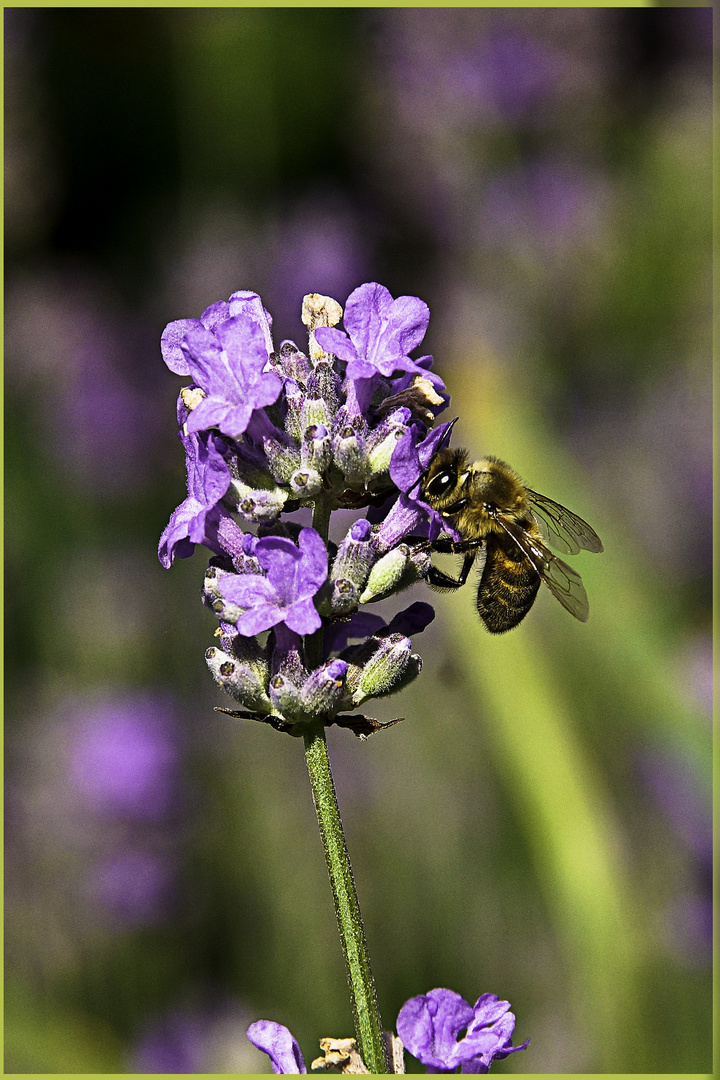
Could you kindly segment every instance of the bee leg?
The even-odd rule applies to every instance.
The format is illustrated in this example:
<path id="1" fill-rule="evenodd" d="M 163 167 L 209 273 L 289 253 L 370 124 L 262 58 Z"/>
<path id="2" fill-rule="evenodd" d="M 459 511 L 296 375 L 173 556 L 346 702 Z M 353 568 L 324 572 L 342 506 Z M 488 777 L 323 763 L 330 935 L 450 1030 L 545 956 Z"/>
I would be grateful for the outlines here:
<path id="1" fill-rule="evenodd" d="M 475 539 L 456 541 L 442 537 L 430 543 L 433 551 L 443 554 L 455 554 L 476 552 L 478 548 L 482 546 L 483 541 Z"/>
<path id="2" fill-rule="evenodd" d="M 477 543 L 475 542 L 473 549 L 466 551 L 465 556 L 459 577 L 456 579 L 441 571 L 437 567 L 431 566 L 426 579 L 431 586 L 440 589 L 454 589 L 462 587 L 467 580 L 468 576 L 476 557 Z"/>

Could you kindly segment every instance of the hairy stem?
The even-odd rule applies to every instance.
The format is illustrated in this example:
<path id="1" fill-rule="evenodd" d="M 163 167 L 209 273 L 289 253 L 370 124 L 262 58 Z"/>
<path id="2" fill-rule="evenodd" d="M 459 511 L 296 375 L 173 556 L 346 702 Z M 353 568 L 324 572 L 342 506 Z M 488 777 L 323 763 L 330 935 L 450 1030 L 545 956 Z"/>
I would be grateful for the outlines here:
<path id="1" fill-rule="evenodd" d="M 307 729 L 304 737 L 306 760 L 325 858 L 331 885 L 337 921 L 345 960 L 358 1046 L 369 1073 L 384 1074 L 388 1071 L 385 1057 L 381 1022 L 356 890 L 343 830 L 331 771 L 324 726 L 320 724 Z M 314 504 L 313 526 L 327 544 L 331 509 L 321 495 Z M 306 664 L 311 670 L 323 661 L 322 627 L 316 633 L 305 638 Z"/>
<path id="2" fill-rule="evenodd" d="M 324 727 L 318 726 L 305 733 L 305 754 L 328 872 L 331 884 L 338 926 L 343 948 L 351 997 L 357 1040 L 361 1055 L 370 1073 L 379 1074 L 387 1073 L 382 1034 L 382 1027 L 357 895 L 342 826 L 330 765 Z"/>

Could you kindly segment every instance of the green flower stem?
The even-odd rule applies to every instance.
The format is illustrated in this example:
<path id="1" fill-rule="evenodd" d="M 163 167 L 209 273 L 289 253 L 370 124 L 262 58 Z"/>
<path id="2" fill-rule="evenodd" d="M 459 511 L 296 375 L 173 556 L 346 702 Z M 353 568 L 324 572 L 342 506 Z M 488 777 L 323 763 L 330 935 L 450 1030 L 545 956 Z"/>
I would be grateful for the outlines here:
<path id="1" fill-rule="evenodd" d="M 357 1041 L 361 1055 L 370 1073 L 385 1075 L 388 1071 L 383 1046 L 382 1027 L 356 890 L 342 826 L 330 764 L 324 727 L 318 726 L 308 730 L 305 736 L 305 754 L 327 867 L 332 889 L 338 926 L 343 948 L 352 1003 Z"/>
<path id="2" fill-rule="evenodd" d="M 304 736 L 306 760 L 325 858 L 332 889 L 337 921 L 345 959 L 355 1025 L 356 1037 L 360 1053 L 370 1073 L 385 1074 L 389 1071 L 385 1056 L 381 1022 L 356 890 L 343 830 L 330 765 L 324 725 L 322 723 L 308 728 Z M 321 494 L 315 502 L 313 513 L 313 526 L 327 544 L 331 508 Z M 306 663 L 310 671 L 322 663 L 323 628 L 305 638 Z"/>

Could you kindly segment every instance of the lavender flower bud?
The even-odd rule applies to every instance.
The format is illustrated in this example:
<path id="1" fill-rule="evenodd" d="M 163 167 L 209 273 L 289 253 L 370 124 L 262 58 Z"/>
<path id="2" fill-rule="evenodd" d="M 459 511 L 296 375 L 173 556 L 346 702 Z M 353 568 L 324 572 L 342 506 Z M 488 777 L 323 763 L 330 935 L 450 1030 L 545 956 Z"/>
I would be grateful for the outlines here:
<path id="1" fill-rule="evenodd" d="M 300 414 L 304 397 L 304 393 L 294 381 L 288 379 L 285 383 L 285 396 L 287 408 L 285 428 L 290 437 L 299 443 L 305 426 L 302 422 Z"/>
<path id="2" fill-rule="evenodd" d="M 366 603 L 372 600 L 380 599 L 394 591 L 403 577 L 408 564 L 408 548 L 403 544 L 386 553 L 374 564 L 368 578 L 366 587 L 360 597 L 360 603 Z"/>
<path id="3" fill-rule="evenodd" d="M 218 619 L 229 624 L 235 624 L 244 610 L 223 597 L 220 590 L 220 582 L 234 576 L 231 572 L 211 563 L 207 569 L 205 574 L 202 597 L 204 604 L 211 609 Z"/>
<path id="4" fill-rule="evenodd" d="M 366 519 L 355 522 L 346 536 L 341 543 L 331 569 L 330 576 L 331 580 L 348 579 L 355 585 L 359 593 L 364 588 L 374 560 L 376 556 L 371 540 L 371 525 Z"/>
<path id="5" fill-rule="evenodd" d="M 398 441 L 408 429 L 405 425 L 393 425 L 388 433 L 379 441 L 373 440 L 373 444 L 370 448 L 368 454 L 368 461 L 373 474 L 388 472 L 393 452 Z M 381 425 L 378 431 L 384 426 Z"/>
<path id="6" fill-rule="evenodd" d="M 298 718 L 302 715 L 303 710 L 300 690 L 288 676 L 279 672 L 270 679 L 269 686 L 269 696 L 274 712 L 279 713 L 284 717 L 291 720 Z"/>
<path id="7" fill-rule="evenodd" d="M 297 498 L 304 499 L 310 499 L 319 493 L 322 488 L 322 477 L 318 472 L 313 469 L 299 469 L 294 472 L 291 477 L 289 483 L 290 489 Z"/>
<path id="8" fill-rule="evenodd" d="M 302 467 L 306 469 L 312 469 L 321 474 L 327 470 L 332 459 L 330 436 L 326 427 L 321 424 L 313 424 L 305 429 L 300 453 Z"/>
<path id="9" fill-rule="evenodd" d="M 378 648 L 363 668 L 358 687 L 353 695 L 353 705 L 357 706 L 369 698 L 386 695 L 399 689 L 417 676 L 421 667 L 421 657 L 411 653 L 411 640 L 401 635 L 393 634 L 379 640 Z"/>
<path id="10" fill-rule="evenodd" d="M 302 688 L 301 699 L 304 710 L 310 717 L 333 716 L 341 706 L 345 693 L 345 679 L 349 664 L 341 660 L 333 659 L 312 672 Z"/>
<path id="11" fill-rule="evenodd" d="M 304 433 L 309 426 L 320 425 L 328 429 L 331 423 L 331 418 L 328 412 L 327 406 L 324 400 L 318 397 L 311 397 L 309 394 L 305 396 L 300 409 L 300 416 L 301 428 Z"/>
<path id="12" fill-rule="evenodd" d="M 271 703 L 267 693 L 267 665 L 249 664 L 242 663 L 218 648 L 212 647 L 206 651 L 206 662 L 216 682 L 229 694 L 249 710 L 265 715 L 271 711 Z"/>
<path id="13" fill-rule="evenodd" d="M 314 371 L 309 377 L 306 384 L 308 392 L 311 396 L 323 399 L 331 416 L 335 415 L 340 405 L 341 389 L 342 384 L 339 377 L 334 371 L 329 363 L 322 361 L 317 363 Z"/>
<path id="14" fill-rule="evenodd" d="M 280 367 L 284 376 L 297 382 L 305 382 L 312 369 L 308 357 L 303 354 L 292 341 L 284 341 L 275 355 L 276 366 Z"/>
<path id="15" fill-rule="evenodd" d="M 271 521 L 276 519 L 281 512 L 288 497 L 287 491 L 275 484 L 273 479 L 268 476 L 269 484 L 252 487 L 243 480 L 236 478 L 231 480 L 226 497 L 226 502 L 248 519 L 254 521 Z"/>
<path id="16" fill-rule="evenodd" d="M 345 425 L 340 430 L 333 442 L 333 446 L 335 462 L 342 472 L 349 484 L 362 484 L 370 474 L 370 468 L 365 453 L 365 442 L 363 436 L 350 425 Z"/>
<path id="17" fill-rule="evenodd" d="M 278 518 L 288 497 L 288 493 L 277 487 L 274 491 L 256 490 L 248 491 L 238 502 L 237 509 L 246 519 L 258 523 L 272 523 Z"/>
<path id="18" fill-rule="evenodd" d="M 272 438 L 264 438 L 263 445 L 274 479 L 279 483 L 288 484 L 291 476 L 301 465 L 299 450 L 294 446 L 285 445 Z"/>
<path id="19" fill-rule="evenodd" d="M 359 602 L 359 590 L 353 582 L 346 578 L 338 578 L 330 583 L 325 603 L 321 603 L 319 610 L 321 614 L 344 615 L 349 614 L 356 610 Z"/>

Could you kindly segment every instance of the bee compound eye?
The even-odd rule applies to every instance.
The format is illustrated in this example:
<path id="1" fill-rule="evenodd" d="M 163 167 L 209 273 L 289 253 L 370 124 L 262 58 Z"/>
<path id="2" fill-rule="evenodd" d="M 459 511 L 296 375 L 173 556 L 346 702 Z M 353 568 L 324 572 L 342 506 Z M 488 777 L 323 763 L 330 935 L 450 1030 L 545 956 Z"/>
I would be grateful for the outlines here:
<path id="1" fill-rule="evenodd" d="M 430 494 L 434 496 L 439 496 L 443 494 L 453 482 L 451 474 L 447 472 L 435 476 L 429 484 L 427 489 Z"/>

